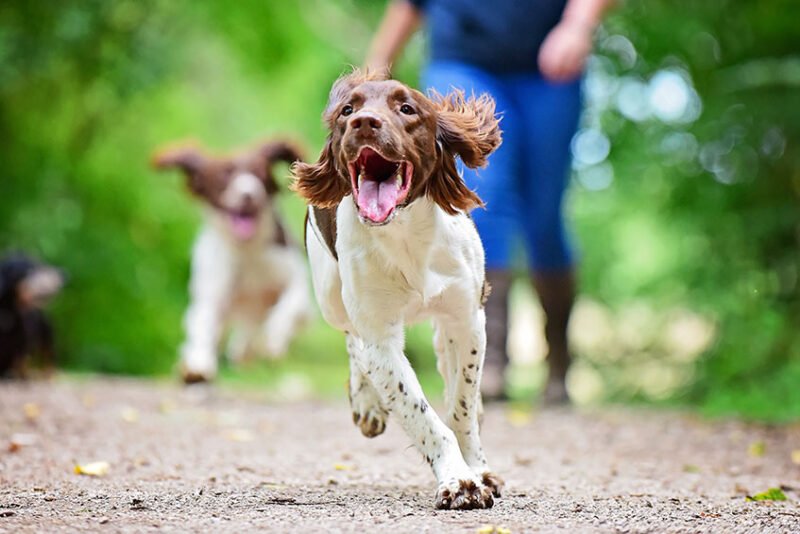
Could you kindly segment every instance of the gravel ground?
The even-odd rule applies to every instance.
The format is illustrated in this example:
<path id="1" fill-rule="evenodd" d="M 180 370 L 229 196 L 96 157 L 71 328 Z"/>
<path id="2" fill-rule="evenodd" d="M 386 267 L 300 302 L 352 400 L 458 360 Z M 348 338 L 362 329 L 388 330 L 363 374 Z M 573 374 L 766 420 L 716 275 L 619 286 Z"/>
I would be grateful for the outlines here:
<path id="1" fill-rule="evenodd" d="M 522 412 L 499 406 L 488 408 L 483 427 L 484 444 L 495 471 L 507 480 L 504 495 L 491 510 L 459 512 L 433 510 L 434 481 L 428 468 L 393 421 L 384 435 L 368 441 L 350 422 L 350 411 L 344 402 L 317 402 L 281 403 L 246 392 L 218 391 L 131 380 L 94 379 L 89 381 L 61 380 L 49 383 L 0 383 L 0 532 L 256 531 L 301 532 L 516 532 L 800 532 L 800 466 L 792 462 L 792 451 L 800 448 L 800 425 L 766 426 L 731 421 L 709 422 L 687 414 L 609 409 L 599 411 L 555 410 Z M 788 501 L 747 502 L 745 496 L 781 486 Z M 108 462 L 108 473 L 97 477 L 75 474 L 75 466 L 99 461 Z"/>

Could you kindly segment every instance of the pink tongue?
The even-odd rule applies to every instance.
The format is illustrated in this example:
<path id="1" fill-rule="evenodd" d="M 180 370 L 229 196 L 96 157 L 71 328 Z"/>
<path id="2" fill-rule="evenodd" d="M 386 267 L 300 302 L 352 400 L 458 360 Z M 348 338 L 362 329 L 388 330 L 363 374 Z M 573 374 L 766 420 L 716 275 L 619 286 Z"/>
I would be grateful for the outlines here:
<path id="1" fill-rule="evenodd" d="M 232 214 L 231 219 L 232 230 L 236 238 L 242 240 L 246 240 L 252 238 L 256 231 L 257 225 L 256 217 Z"/>
<path id="2" fill-rule="evenodd" d="M 395 180 L 389 180 L 382 182 L 378 182 L 370 180 L 364 180 L 359 188 L 357 201 L 360 215 L 376 223 L 384 222 L 396 206 L 400 192 L 400 190 Z"/>

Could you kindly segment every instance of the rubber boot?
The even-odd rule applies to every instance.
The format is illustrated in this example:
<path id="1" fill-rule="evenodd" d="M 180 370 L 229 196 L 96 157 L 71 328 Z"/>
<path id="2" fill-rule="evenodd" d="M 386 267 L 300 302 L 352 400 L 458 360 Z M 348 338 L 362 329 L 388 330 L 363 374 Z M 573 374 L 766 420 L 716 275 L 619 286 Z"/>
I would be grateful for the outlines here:
<path id="1" fill-rule="evenodd" d="M 548 352 L 546 360 L 548 364 L 548 377 L 543 396 L 543 402 L 547 405 L 560 405 L 569 403 L 569 398 L 566 386 L 566 376 L 572 360 L 568 345 L 567 334 L 569 321 L 576 293 L 574 272 L 569 271 L 564 272 L 535 272 L 532 276 L 532 282 L 538 294 L 545 317 L 545 336 L 548 346 Z"/>
<path id="2" fill-rule="evenodd" d="M 510 271 L 489 269 L 485 274 L 491 287 L 491 291 L 485 306 L 487 346 L 481 385 L 482 395 L 484 402 L 501 401 L 506 399 L 506 390 L 505 373 L 509 360 L 507 352 L 509 292 L 512 280 Z"/>

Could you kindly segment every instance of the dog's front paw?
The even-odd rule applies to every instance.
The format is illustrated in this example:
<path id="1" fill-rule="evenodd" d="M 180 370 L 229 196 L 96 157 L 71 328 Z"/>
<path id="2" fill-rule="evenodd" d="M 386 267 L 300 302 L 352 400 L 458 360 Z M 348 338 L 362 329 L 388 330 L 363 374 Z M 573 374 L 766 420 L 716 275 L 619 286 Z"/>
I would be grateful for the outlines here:
<path id="1" fill-rule="evenodd" d="M 381 434 L 385 431 L 388 414 L 383 408 L 373 407 L 361 413 L 356 411 L 353 412 L 353 421 L 360 429 L 363 435 L 369 438 L 375 437 Z"/>
<path id="2" fill-rule="evenodd" d="M 493 493 L 492 489 L 484 485 L 481 481 L 472 479 L 456 480 L 440 485 L 435 498 L 436 509 L 466 510 L 491 508 L 494 504 Z"/>
<path id="3" fill-rule="evenodd" d="M 497 475 L 488 471 L 482 474 L 481 478 L 484 485 L 491 490 L 493 496 L 497 498 L 501 497 L 501 493 L 504 483 L 503 479 Z"/>
<path id="4" fill-rule="evenodd" d="M 201 362 L 187 358 L 184 358 L 179 365 L 180 374 L 185 384 L 193 384 L 197 383 L 210 382 L 214 380 L 217 374 L 216 361 L 209 365 L 207 362 Z"/>

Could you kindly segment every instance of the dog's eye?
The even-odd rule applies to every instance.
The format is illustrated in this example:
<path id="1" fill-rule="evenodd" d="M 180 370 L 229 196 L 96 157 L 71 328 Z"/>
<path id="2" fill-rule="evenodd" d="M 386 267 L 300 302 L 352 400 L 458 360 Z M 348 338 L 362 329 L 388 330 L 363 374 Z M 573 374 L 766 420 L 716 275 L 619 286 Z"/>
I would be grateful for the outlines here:
<path id="1" fill-rule="evenodd" d="M 347 116 L 351 115 L 353 112 L 353 106 L 348 104 L 343 107 L 341 111 L 341 115 L 346 117 Z"/>
<path id="2" fill-rule="evenodd" d="M 407 104 L 402 104 L 400 108 L 400 112 L 407 115 L 411 115 L 415 113 L 415 110 L 411 105 Z"/>

